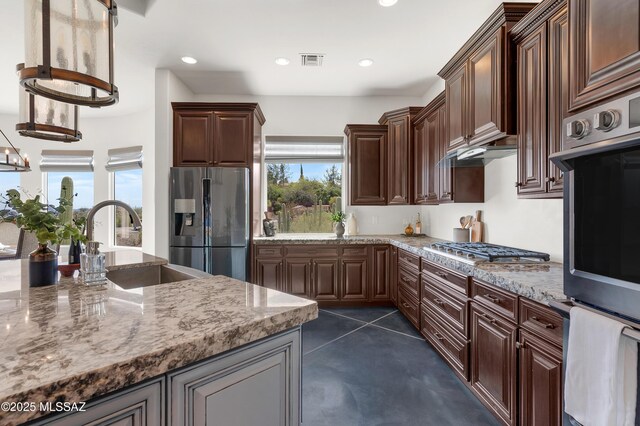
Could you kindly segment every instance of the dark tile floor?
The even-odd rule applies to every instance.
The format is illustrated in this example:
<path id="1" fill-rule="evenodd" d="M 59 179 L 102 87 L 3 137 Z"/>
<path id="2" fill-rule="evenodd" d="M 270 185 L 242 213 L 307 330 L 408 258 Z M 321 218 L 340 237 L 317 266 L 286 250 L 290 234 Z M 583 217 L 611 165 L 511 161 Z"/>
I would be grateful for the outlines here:
<path id="1" fill-rule="evenodd" d="M 498 425 L 497 421 L 458 379 L 441 358 L 398 311 L 392 308 L 320 309 L 319 318 L 303 326 L 303 425 L 308 426 L 325 425 L 330 426 L 453 425 Z"/>

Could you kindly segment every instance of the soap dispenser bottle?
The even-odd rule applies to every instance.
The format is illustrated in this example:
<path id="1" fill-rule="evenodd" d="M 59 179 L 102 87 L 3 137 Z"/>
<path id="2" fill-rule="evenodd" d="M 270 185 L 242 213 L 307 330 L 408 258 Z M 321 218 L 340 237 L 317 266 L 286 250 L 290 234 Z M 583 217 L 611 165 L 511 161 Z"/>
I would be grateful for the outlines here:
<path id="1" fill-rule="evenodd" d="M 86 253 L 82 253 L 80 256 L 81 270 L 82 278 L 84 283 L 98 283 L 106 281 L 106 276 L 105 255 L 99 251 L 99 247 L 100 243 L 96 241 L 88 241 L 86 247 Z"/>

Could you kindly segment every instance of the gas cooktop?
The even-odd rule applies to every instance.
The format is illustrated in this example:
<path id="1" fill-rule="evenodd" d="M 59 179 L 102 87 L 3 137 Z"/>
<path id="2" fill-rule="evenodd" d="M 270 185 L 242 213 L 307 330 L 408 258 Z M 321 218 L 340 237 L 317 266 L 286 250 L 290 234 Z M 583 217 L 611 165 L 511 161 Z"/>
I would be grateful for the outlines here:
<path id="1" fill-rule="evenodd" d="M 475 264 L 483 261 L 488 262 L 511 263 L 524 263 L 549 261 L 551 257 L 547 254 L 533 251 L 485 243 L 457 242 L 443 242 L 441 243 L 435 243 L 425 249 L 468 263 Z"/>

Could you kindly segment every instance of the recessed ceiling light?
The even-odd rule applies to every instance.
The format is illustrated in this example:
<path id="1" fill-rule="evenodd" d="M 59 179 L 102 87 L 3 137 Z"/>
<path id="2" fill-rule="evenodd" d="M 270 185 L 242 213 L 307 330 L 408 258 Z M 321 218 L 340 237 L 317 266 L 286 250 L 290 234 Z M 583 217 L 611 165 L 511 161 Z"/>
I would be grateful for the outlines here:
<path id="1" fill-rule="evenodd" d="M 284 66 L 288 65 L 290 62 L 290 60 L 286 58 L 282 57 L 280 57 L 275 59 L 275 62 L 277 65 Z"/>
<path id="2" fill-rule="evenodd" d="M 381 6 L 385 7 L 389 7 L 394 5 L 396 4 L 398 0 L 378 0 L 378 2 Z"/>
<path id="3" fill-rule="evenodd" d="M 374 61 L 372 59 L 366 58 L 364 59 L 360 59 L 362 60 L 358 61 L 358 65 L 362 67 L 368 67 L 372 65 L 373 65 Z"/>
<path id="4" fill-rule="evenodd" d="M 195 58 L 187 56 L 181 58 L 182 61 L 187 64 L 195 64 L 198 62 Z"/>

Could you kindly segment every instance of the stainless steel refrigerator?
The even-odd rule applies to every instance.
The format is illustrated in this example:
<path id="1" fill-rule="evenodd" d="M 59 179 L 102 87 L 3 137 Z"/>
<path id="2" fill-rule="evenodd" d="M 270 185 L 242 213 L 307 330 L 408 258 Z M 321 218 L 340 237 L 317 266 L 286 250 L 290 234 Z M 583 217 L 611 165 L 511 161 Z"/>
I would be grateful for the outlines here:
<path id="1" fill-rule="evenodd" d="M 171 171 L 170 212 L 170 263 L 191 267 L 216 275 L 223 275 L 246 281 L 248 277 L 250 229 L 249 200 L 249 170 L 244 168 L 219 168 L 173 167 Z"/>

